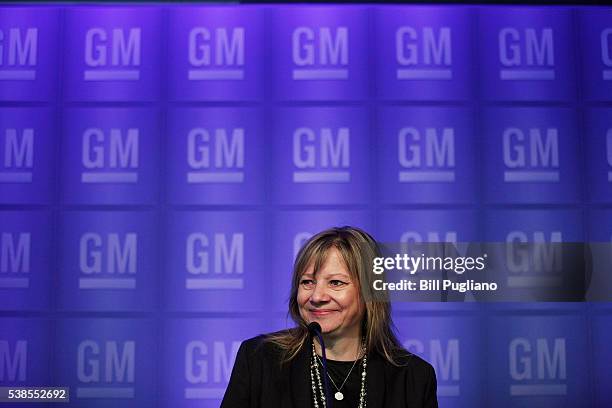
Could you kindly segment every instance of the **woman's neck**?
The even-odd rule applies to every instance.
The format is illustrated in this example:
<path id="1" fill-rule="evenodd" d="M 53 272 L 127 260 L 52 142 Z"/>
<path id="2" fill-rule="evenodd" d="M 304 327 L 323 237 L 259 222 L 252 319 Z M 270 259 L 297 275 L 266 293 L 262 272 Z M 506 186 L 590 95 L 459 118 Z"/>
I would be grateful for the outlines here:
<path id="1" fill-rule="evenodd" d="M 361 336 L 357 334 L 353 336 L 345 336 L 336 338 L 329 336 L 323 335 L 326 349 L 326 358 L 339 361 L 353 361 L 361 357 Z M 322 355 L 321 348 L 318 339 L 315 337 L 315 347 L 316 353 L 320 356 Z"/>

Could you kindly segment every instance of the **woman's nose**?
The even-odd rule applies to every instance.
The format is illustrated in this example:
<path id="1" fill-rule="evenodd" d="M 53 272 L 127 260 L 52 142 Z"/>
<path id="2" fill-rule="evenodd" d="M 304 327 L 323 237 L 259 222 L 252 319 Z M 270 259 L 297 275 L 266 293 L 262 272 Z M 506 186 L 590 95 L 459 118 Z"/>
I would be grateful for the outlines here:
<path id="1" fill-rule="evenodd" d="M 317 303 L 324 302 L 330 299 L 329 298 L 324 282 L 317 282 L 315 285 L 311 298 L 311 301 Z"/>

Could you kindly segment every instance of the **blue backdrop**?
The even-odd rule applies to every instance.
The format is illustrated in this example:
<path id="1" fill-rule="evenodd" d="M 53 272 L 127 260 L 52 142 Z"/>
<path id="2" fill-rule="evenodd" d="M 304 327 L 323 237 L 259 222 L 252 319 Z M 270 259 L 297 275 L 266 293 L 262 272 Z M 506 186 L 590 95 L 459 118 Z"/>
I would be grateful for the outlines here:
<path id="1" fill-rule="evenodd" d="M 0 7 L 0 385 L 70 385 L 73 407 L 219 407 L 240 340 L 287 326 L 286 304 L 293 257 L 306 238 L 329 226 L 350 224 L 364 228 L 382 241 L 504 241 L 517 236 L 527 241 L 612 242 L 612 8 L 587 7 L 433 6 L 195 6 L 191 5 L 93 6 L 52 5 Z M 596 252 L 587 302 L 480 304 L 468 293 L 463 302 L 397 303 L 394 314 L 403 344 L 435 365 L 440 407 L 603 407 L 612 405 L 612 306 L 607 301 L 612 293 L 612 251 Z"/>

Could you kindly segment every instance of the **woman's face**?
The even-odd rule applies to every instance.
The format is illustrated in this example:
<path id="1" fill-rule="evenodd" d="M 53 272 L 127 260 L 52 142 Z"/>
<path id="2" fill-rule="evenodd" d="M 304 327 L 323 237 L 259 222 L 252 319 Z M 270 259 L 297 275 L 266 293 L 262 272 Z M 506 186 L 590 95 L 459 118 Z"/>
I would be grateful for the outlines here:
<path id="1" fill-rule="evenodd" d="M 328 252 L 324 263 L 318 272 L 313 277 L 313 265 L 309 266 L 301 277 L 297 295 L 297 299 L 301 317 L 308 323 L 315 321 L 321 325 L 323 333 L 334 337 L 353 336 L 360 336 L 359 330 L 366 306 L 359 299 L 359 292 L 358 283 L 352 278 L 336 248 L 332 248 Z"/>

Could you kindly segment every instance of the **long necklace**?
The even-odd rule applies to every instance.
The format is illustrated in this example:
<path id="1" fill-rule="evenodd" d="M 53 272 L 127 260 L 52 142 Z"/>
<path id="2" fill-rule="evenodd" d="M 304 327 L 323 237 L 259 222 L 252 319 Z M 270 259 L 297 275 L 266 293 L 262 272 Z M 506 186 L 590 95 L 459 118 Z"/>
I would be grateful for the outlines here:
<path id="1" fill-rule="evenodd" d="M 341 390 L 348 379 L 350 375 L 358 360 L 359 359 L 356 359 L 350 369 L 344 380 L 340 386 L 340 387 L 337 386 L 335 382 L 331 376 L 329 372 L 328 373 L 328 377 L 332 382 L 337 391 L 334 395 L 335 399 L 340 401 L 344 399 L 344 396 Z M 323 366 L 323 364 L 320 357 L 317 355 L 317 359 L 321 366 Z"/>
<path id="2" fill-rule="evenodd" d="M 315 352 L 314 341 L 312 344 L 312 355 L 310 369 L 311 385 L 313 393 L 313 399 L 315 408 L 319 408 L 319 398 L 320 398 L 322 406 L 324 408 L 326 407 L 325 395 L 321 381 L 321 377 L 318 366 L 316 351 Z M 366 383 L 367 361 L 367 353 L 365 347 L 365 339 L 362 342 L 362 348 L 364 356 L 362 362 L 362 366 L 361 385 L 358 408 L 366 408 Z M 342 399 L 344 397 L 342 394 L 342 398 L 339 398 L 336 392 L 336 399 Z M 317 390 L 319 396 L 317 396 Z"/>

